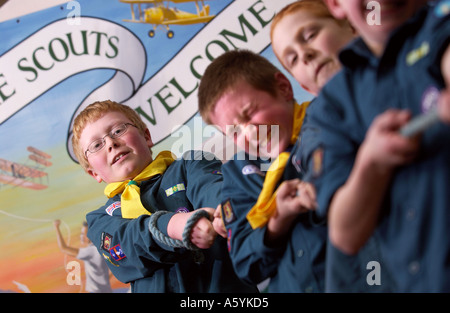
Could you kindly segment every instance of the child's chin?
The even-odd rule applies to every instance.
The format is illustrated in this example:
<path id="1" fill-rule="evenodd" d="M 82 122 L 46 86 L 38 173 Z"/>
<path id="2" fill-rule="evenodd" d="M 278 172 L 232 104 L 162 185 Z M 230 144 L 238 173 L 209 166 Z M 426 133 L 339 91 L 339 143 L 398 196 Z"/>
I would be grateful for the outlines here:
<path id="1" fill-rule="evenodd" d="M 268 159 L 274 159 L 278 157 L 280 153 L 278 145 L 274 147 L 272 147 L 269 145 L 270 146 L 260 149 L 259 153 L 259 157 L 261 158 Z"/>

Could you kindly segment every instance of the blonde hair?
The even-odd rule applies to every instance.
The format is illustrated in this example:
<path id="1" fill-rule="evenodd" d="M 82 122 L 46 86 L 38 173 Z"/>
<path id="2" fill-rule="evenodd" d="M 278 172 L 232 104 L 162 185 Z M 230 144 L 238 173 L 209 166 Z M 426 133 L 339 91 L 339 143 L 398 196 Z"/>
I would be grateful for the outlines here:
<path id="1" fill-rule="evenodd" d="M 198 91 L 198 101 L 200 114 L 206 123 L 211 124 L 210 115 L 219 99 L 227 92 L 243 81 L 248 83 L 257 90 L 262 90 L 267 92 L 273 96 L 277 96 L 277 84 L 275 74 L 281 71 L 265 58 L 249 50 L 233 50 L 224 53 L 215 59 L 206 69 L 201 80 Z"/>
<path id="2" fill-rule="evenodd" d="M 110 100 L 103 101 L 98 101 L 91 104 L 78 114 L 74 121 L 73 130 L 72 145 L 74 153 L 80 164 L 86 171 L 89 167 L 89 161 L 86 159 L 85 154 L 80 145 L 80 139 L 82 132 L 87 125 L 95 122 L 105 114 L 111 112 L 119 112 L 124 114 L 136 128 L 144 134 L 147 127 L 140 117 L 137 112 L 130 107 Z"/>

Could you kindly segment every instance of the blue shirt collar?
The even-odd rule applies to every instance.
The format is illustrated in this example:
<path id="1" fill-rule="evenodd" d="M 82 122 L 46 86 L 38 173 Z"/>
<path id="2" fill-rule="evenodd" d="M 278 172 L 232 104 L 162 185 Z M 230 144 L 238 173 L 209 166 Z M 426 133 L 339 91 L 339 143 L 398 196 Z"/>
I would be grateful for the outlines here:
<path id="1" fill-rule="evenodd" d="M 379 66 L 380 62 L 390 61 L 395 62 L 395 57 L 403 45 L 409 34 L 416 33 L 417 29 L 423 24 L 423 21 L 426 17 L 431 4 L 427 4 L 421 9 L 410 19 L 391 33 L 389 38 L 383 55 L 379 58 L 373 54 L 361 37 L 354 40 L 341 51 L 339 55 L 339 58 L 343 65 L 348 68 L 354 68 L 363 65 L 367 65 L 375 67 Z"/>

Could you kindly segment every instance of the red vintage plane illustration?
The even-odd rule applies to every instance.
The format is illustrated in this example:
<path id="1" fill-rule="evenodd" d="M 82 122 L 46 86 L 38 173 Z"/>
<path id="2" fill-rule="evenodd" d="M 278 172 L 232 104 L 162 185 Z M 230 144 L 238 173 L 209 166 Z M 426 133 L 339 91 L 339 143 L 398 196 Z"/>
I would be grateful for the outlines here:
<path id="1" fill-rule="evenodd" d="M 48 187 L 48 174 L 41 169 L 41 165 L 42 165 L 47 167 L 53 165 L 49 160 L 52 156 L 31 146 L 26 149 L 33 154 L 29 154 L 29 159 L 33 160 L 36 164 L 36 166 L 31 166 L 7 160 L 0 158 L 0 183 L 36 190 L 41 190 Z M 47 180 L 47 183 L 43 182 Z"/>

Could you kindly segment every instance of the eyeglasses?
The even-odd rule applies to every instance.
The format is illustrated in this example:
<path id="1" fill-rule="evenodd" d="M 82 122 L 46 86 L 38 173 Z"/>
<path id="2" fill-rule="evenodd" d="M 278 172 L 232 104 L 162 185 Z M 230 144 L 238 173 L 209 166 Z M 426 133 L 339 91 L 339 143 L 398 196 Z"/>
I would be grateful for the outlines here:
<path id="1" fill-rule="evenodd" d="M 85 156 L 87 160 L 87 152 L 90 152 L 92 155 L 102 149 L 105 145 L 106 144 L 105 139 L 108 135 L 111 139 L 115 139 L 119 137 L 120 137 L 126 133 L 129 125 L 135 127 L 137 127 L 136 126 L 130 123 L 124 123 L 115 127 L 108 133 L 104 136 L 90 143 L 86 151 L 85 152 Z"/>

